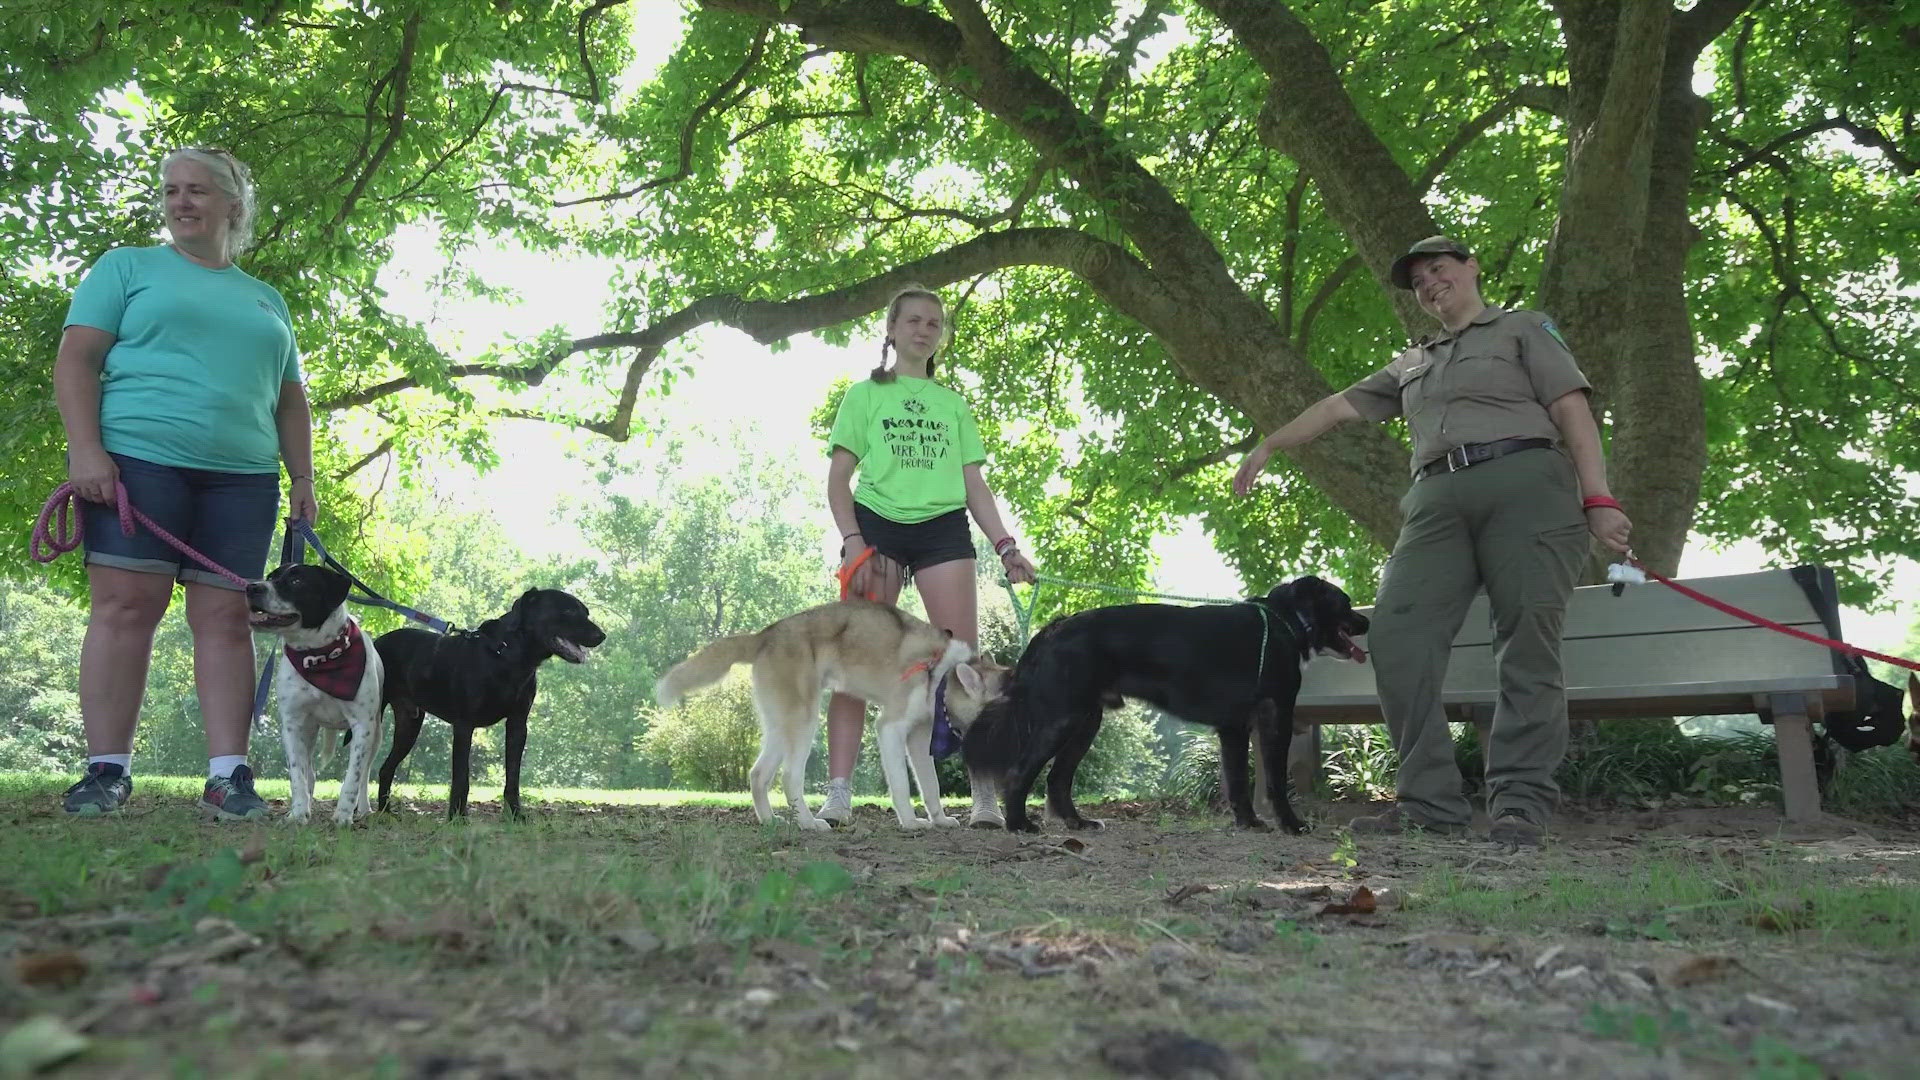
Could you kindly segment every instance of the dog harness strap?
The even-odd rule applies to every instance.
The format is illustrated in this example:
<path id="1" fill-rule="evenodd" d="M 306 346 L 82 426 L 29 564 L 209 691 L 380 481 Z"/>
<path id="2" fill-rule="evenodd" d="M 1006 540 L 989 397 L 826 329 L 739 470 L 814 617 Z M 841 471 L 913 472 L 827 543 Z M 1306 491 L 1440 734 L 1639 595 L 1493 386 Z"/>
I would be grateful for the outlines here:
<path id="1" fill-rule="evenodd" d="M 1255 692 L 1257 697 L 1260 686 L 1264 686 L 1264 669 L 1269 645 L 1270 629 L 1270 613 L 1264 604 L 1254 602 L 1253 605 L 1261 616 L 1262 634 L 1256 677 Z"/>
<path id="2" fill-rule="evenodd" d="M 961 740 L 951 726 L 946 700 L 946 680 L 942 678 L 935 681 L 933 692 L 934 710 L 929 750 L 934 758 L 943 758 L 949 756 L 960 748 Z"/>
<path id="3" fill-rule="evenodd" d="M 317 649 L 301 650 L 288 646 L 284 650 L 293 670 L 313 686 L 331 696 L 343 700 L 352 700 L 357 694 L 366 669 L 366 645 L 357 623 L 349 619 L 339 637 Z"/>

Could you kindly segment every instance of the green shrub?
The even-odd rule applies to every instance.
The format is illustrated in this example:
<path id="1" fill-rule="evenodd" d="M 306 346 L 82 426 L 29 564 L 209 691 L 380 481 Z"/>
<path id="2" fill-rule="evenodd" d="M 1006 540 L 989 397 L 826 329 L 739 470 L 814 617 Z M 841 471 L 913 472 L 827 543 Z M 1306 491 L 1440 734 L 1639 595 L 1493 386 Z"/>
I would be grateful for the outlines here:
<path id="1" fill-rule="evenodd" d="M 748 788 L 748 772 L 759 750 L 760 728 L 753 708 L 750 681 L 738 674 L 695 694 L 673 710 L 659 710 L 654 714 L 639 747 L 644 755 L 671 768 L 674 787 L 713 791 L 739 791 Z"/>

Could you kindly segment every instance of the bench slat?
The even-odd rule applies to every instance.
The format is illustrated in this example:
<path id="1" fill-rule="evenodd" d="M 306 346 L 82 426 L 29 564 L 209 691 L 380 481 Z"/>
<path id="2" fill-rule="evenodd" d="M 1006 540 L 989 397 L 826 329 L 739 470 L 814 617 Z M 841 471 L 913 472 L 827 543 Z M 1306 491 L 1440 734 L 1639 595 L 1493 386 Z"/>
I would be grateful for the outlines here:
<path id="1" fill-rule="evenodd" d="M 1720 629 L 1758 629 L 1747 621 L 1725 614 L 1656 583 L 1629 587 L 1617 598 L 1607 584 L 1576 589 L 1570 601 L 1564 637 L 1570 641 L 1591 637 L 1607 638 L 1645 634 L 1651 628 L 1663 632 Z M 1766 618 L 1825 636 L 1824 625 L 1798 584 L 1784 571 L 1687 579 L 1685 583 L 1703 593 Z M 1488 645 L 1492 638 L 1488 601 L 1484 594 L 1474 599 L 1454 645 Z"/>

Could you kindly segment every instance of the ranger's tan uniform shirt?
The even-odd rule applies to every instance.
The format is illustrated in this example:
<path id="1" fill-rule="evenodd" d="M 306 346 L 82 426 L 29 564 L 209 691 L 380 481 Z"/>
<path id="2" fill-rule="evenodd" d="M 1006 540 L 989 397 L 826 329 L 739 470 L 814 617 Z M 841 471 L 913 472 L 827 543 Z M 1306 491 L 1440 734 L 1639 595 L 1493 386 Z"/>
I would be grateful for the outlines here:
<path id="1" fill-rule="evenodd" d="M 1402 353 L 1387 366 L 1343 391 L 1342 396 L 1368 421 L 1381 422 L 1403 414 L 1407 419 L 1413 446 L 1411 461 L 1414 474 L 1455 447 L 1504 439 L 1536 437 L 1559 441 L 1559 433 L 1545 406 L 1570 392 L 1591 387 L 1550 320 L 1539 311 L 1509 311 L 1490 304 L 1456 335 L 1445 332 Z"/>

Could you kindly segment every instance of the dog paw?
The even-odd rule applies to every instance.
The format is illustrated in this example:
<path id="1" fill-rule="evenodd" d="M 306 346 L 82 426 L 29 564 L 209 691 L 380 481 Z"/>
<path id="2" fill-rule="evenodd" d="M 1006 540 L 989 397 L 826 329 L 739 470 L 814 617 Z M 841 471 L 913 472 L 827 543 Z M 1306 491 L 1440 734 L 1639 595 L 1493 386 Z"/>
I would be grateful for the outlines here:
<path id="1" fill-rule="evenodd" d="M 816 817 L 809 817 L 796 820 L 796 824 L 804 830 L 825 832 L 831 831 L 833 827 L 829 821 Z"/>
<path id="2" fill-rule="evenodd" d="M 1097 819 L 1089 819 L 1081 817 L 1076 817 L 1063 822 L 1067 829 L 1075 831 L 1098 831 L 1104 829 L 1104 822 Z"/>
<path id="3" fill-rule="evenodd" d="M 1257 818 L 1236 821 L 1236 828 L 1247 831 L 1262 832 L 1271 831 L 1271 827 L 1265 822 Z"/>
<path id="4" fill-rule="evenodd" d="M 910 831 L 920 831 L 932 828 L 934 823 L 925 818 L 915 816 L 909 819 L 900 819 L 900 825 L 903 830 Z"/>
<path id="5" fill-rule="evenodd" d="M 1286 825 L 1284 830 L 1294 835 L 1305 835 L 1311 831 L 1310 827 L 1306 824 L 1302 822 L 1295 822 Z"/>
<path id="6" fill-rule="evenodd" d="M 933 826 L 944 828 L 959 828 L 963 823 L 957 818 L 950 815 L 943 814 L 930 820 Z"/>
<path id="7" fill-rule="evenodd" d="M 1008 831 L 1031 833 L 1037 834 L 1042 831 L 1041 827 L 1038 823 L 1031 820 L 1023 820 L 1008 823 L 1006 827 Z"/>

